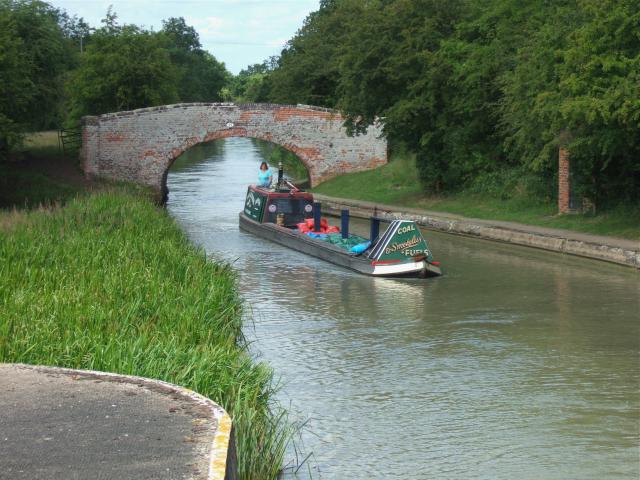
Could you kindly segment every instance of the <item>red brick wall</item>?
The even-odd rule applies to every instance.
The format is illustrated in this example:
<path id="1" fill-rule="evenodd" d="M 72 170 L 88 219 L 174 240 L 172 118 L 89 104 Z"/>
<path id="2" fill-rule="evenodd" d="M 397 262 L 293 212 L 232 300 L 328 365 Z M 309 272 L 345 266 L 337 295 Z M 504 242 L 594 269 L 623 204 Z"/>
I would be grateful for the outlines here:
<path id="1" fill-rule="evenodd" d="M 312 186 L 344 173 L 371 169 L 387 162 L 387 144 L 380 125 L 371 126 L 366 135 L 348 136 L 339 112 L 302 105 L 247 104 L 243 105 L 206 103 L 169 105 L 83 118 L 83 145 L 81 155 L 86 176 L 128 181 L 150 186 L 160 192 L 166 191 L 166 174 L 175 158 L 188 148 L 200 143 L 228 137 L 250 137 L 273 142 L 297 154 L 308 169 Z"/>
<path id="2" fill-rule="evenodd" d="M 558 210 L 560 214 L 570 213 L 570 176 L 569 178 L 570 165 L 569 152 L 564 148 L 559 148 L 559 172 L 558 176 L 559 180 L 558 201 Z"/>

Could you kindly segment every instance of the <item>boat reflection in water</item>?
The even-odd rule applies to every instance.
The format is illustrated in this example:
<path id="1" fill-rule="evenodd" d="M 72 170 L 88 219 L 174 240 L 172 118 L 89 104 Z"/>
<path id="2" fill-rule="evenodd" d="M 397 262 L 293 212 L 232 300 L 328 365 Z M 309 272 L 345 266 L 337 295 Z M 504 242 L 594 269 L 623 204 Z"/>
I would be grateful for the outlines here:
<path id="1" fill-rule="evenodd" d="M 265 265 L 247 264 L 242 277 L 252 277 L 255 284 L 251 291 L 261 291 L 260 297 L 278 298 L 279 305 L 315 315 L 323 315 L 334 318 L 360 318 L 373 326 L 398 315 L 398 310 L 410 318 L 419 318 L 423 316 L 430 297 L 438 292 L 437 282 L 426 284 L 417 279 L 403 279 L 368 277 L 354 283 L 354 273 L 334 269 L 326 271 L 319 270 L 316 265 L 308 266 L 295 264 L 303 255 L 297 254 L 294 258 L 284 262 L 266 266 L 270 271 L 270 278 L 263 277 Z M 289 288 L 293 284 L 295 289 Z"/>

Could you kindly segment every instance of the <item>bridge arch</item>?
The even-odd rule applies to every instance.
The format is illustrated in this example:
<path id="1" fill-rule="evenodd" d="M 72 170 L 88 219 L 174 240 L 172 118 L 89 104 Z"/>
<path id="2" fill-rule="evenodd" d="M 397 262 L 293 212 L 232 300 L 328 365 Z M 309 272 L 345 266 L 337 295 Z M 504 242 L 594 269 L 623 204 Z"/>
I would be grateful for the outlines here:
<path id="1" fill-rule="evenodd" d="M 311 187 L 340 174 L 374 168 L 387 162 L 387 144 L 378 125 L 371 126 L 365 135 L 349 136 L 343 126 L 344 120 L 338 111 L 302 105 L 206 103 L 193 103 L 162 106 L 88 117 L 84 117 L 82 128 L 83 142 L 81 158 L 85 174 L 89 177 L 133 182 L 152 187 L 163 197 L 166 193 L 166 175 L 174 160 L 183 152 L 197 144 L 230 137 L 249 137 L 275 143 L 296 154 L 308 169 Z"/>

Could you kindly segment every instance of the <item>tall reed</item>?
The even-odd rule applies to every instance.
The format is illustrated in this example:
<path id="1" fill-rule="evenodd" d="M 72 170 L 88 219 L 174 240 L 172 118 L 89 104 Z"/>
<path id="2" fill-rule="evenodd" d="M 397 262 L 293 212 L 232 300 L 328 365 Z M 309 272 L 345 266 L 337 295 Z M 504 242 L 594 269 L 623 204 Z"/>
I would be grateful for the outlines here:
<path id="1" fill-rule="evenodd" d="M 233 416 L 237 439 L 240 477 L 246 479 L 275 478 L 280 468 L 289 434 L 285 414 L 272 408 L 273 374 L 267 365 L 255 362 L 248 354 L 242 335 L 242 303 L 238 293 L 235 273 L 229 266 L 208 260 L 203 252 L 193 247 L 168 215 L 138 195 L 113 192 L 104 192 L 71 201 L 64 207 L 25 212 L 0 213 L 7 221 L 0 221 L 0 361 L 50 365 L 115 372 L 161 379 L 188 387 L 220 403 Z"/>

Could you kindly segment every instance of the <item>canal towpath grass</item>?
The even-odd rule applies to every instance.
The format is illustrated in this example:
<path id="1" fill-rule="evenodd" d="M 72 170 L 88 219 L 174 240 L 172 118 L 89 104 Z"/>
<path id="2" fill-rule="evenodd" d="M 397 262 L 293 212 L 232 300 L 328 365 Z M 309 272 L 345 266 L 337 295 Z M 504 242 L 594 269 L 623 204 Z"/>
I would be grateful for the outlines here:
<path id="1" fill-rule="evenodd" d="M 391 155 L 389 163 L 374 170 L 342 175 L 319 185 L 313 191 L 327 196 L 372 202 L 395 206 L 398 211 L 405 207 L 446 214 L 453 214 L 475 219 L 512 222 L 539 227 L 569 230 L 603 236 L 617 237 L 632 240 L 640 240 L 640 205 L 619 206 L 595 214 L 557 215 L 557 204 L 548 198 L 541 198 L 522 190 L 516 180 L 512 194 L 507 195 L 493 194 L 469 190 L 438 195 L 425 193 L 418 179 L 414 156 L 405 152 Z"/>
<path id="2" fill-rule="evenodd" d="M 66 173 L 36 167 L 51 156 L 25 160 L 37 164 L 4 167 L 9 178 L 21 177 L 25 182 L 12 185 L 11 200 L 14 206 L 0 212 L 0 362 L 13 362 L 105 371 L 159 379 L 190 388 L 216 401 L 228 411 L 234 420 L 240 479 L 273 479 L 279 474 L 291 430 L 284 411 L 272 402 L 276 386 L 270 366 L 252 359 L 242 334 L 243 302 L 238 293 L 236 273 L 230 266 L 207 258 L 204 252 L 193 246 L 167 212 L 153 203 L 150 193 L 139 187 L 98 183 L 86 184 L 76 165 Z M 74 158 L 61 156 L 50 163 L 66 164 Z M 39 190 L 44 183 L 49 191 Z"/>

